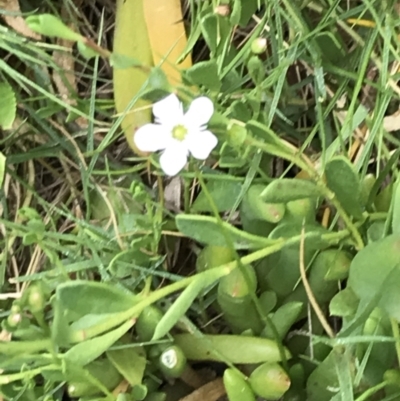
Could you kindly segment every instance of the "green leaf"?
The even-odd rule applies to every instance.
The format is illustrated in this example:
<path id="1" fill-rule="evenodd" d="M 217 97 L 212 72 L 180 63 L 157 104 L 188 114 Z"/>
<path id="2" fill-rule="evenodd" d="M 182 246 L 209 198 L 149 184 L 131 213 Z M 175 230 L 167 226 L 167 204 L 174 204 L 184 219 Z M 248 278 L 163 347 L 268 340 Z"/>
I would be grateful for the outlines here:
<path id="1" fill-rule="evenodd" d="M 198 86 L 203 86 L 208 89 L 214 91 L 220 91 L 222 83 L 218 75 L 218 70 L 217 63 L 213 60 L 197 62 L 195 65 L 185 71 L 185 75 L 189 81 Z"/>
<path id="2" fill-rule="evenodd" d="M 255 249 L 265 247 L 274 244 L 276 241 L 249 234 L 240 230 L 226 222 L 222 222 L 222 227 L 215 217 L 181 214 L 176 216 L 176 225 L 180 232 L 189 237 L 203 244 L 229 247 L 231 243 L 228 243 L 224 234 L 229 235 L 230 240 L 233 242 L 235 249 Z"/>
<path id="3" fill-rule="evenodd" d="M 72 323 L 70 326 L 71 330 L 78 331 L 82 330 L 83 331 L 96 325 L 102 324 L 103 323 L 111 318 L 116 315 L 113 313 L 105 313 L 103 314 L 89 314 L 85 315 Z"/>
<path id="4" fill-rule="evenodd" d="M 355 294 L 351 287 L 348 287 L 336 294 L 331 300 L 329 306 L 330 315 L 344 317 L 351 316 L 355 315 L 359 304 L 359 300 Z"/>
<path id="5" fill-rule="evenodd" d="M 121 54 L 113 53 L 112 53 L 110 57 L 110 65 L 116 69 L 123 69 L 142 66 L 142 63 L 138 59 Z"/>
<path id="6" fill-rule="evenodd" d="M 129 310 L 137 303 L 138 298 L 109 284 L 81 280 L 83 281 L 74 281 L 62 284 L 57 287 L 56 294 L 54 298 L 54 323 L 51 329 L 52 333 L 52 337 L 57 344 L 62 345 L 67 345 L 73 343 L 80 342 L 99 335 L 121 324 L 128 319 L 131 315 Z"/>
<path id="7" fill-rule="evenodd" d="M 0 151 L 0 190 L 3 185 L 4 179 L 4 178 L 6 174 L 6 157 Z"/>
<path id="8" fill-rule="evenodd" d="M 92 281 L 77 280 L 75 281 L 64 283 L 58 286 L 56 292 L 56 298 L 59 303 L 60 308 L 62 308 L 64 314 L 69 321 L 77 320 L 85 315 L 108 314 L 115 313 L 127 310 L 135 304 L 135 297 L 127 292 L 122 291 L 111 285 Z"/>
<path id="9" fill-rule="evenodd" d="M 237 0 L 235 1 L 234 1 L 232 9 L 230 16 L 230 21 L 232 25 L 238 25 L 240 21 L 240 19 L 242 12 L 242 0 Z"/>
<path id="10" fill-rule="evenodd" d="M 134 323 L 133 318 L 119 327 L 101 336 L 90 339 L 74 346 L 62 356 L 70 363 L 75 365 L 84 366 L 97 358 L 106 351 L 132 327 Z"/>
<path id="11" fill-rule="evenodd" d="M 54 318 L 51 327 L 51 336 L 52 340 L 56 345 L 61 346 L 67 346 L 69 343 L 69 328 L 68 323 L 64 315 L 64 311 L 56 297 L 51 298 L 51 303 L 53 310 Z"/>
<path id="12" fill-rule="evenodd" d="M 211 269 L 197 275 L 195 280 L 192 282 L 188 286 L 168 310 L 158 323 L 155 330 L 152 340 L 156 340 L 162 337 L 169 332 L 170 329 L 174 326 L 190 307 L 192 303 L 203 289 L 209 286 L 222 277 L 228 274 L 231 270 L 229 268 Z"/>
<path id="13" fill-rule="evenodd" d="M 227 396 L 229 401 L 255 401 L 256 397 L 247 380 L 245 380 L 244 376 L 237 371 L 231 368 L 229 368 L 224 371 L 223 378 L 223 383 L 226 390 Z"/>
<path id="14" fill-rule="evenodd" d="M 400 320 L 400 311 L 398 307 L 400 303 L 400 236 L 397 234 L 390 235 L 383 239 L 369 244 L 356 255 L 351 264 L 348 283 L 354 291 L 361 301 L 367 301 L 377 296 L 379 297 L 378 305 L 387 312 L 389 316 Z"/>
<path id="15" fill-rule="evenodd" d="M 99 53 L 94 50 L 90 47 L 89 47 L 82 42 L 78 40 L 77 44 L 77 48 L 79 52 L 84 58 L 89 59 L 93 58 L 94 57 L 99 56 Z M 110 59 L 110 63 L 112 66 L 111 61 L 111 56 Z"/>
<path id="16" fill-rule="evenodd" d="M 230 168 L 243 167 L 246 162 L 245 156 L 246 158 L 247 154 L 242 152 L 241 153 L 236 149 L 231 146 L 227 141 L 221 147 L 220 155 L 220 159 L 219 163 L 221 168 Z"/>
<path id="17" fill-rule="evenodd" d="M 203 37 L 212 54 L 215 54 L 216 50 L 217 50 L 218 40 L 217 34 L 218 30 L 218 19 L 217 15 L 213 14 L 209 14 L 201 20 L 199 24 L 202 32 Z"/>
<path id="18" fill-rule="evenodd" d="M 11 129 L 16 116 L 16 112 L 17 106 L 15 94 L 12 88 L 8 83 L 4 82 L 0 82 L 0 127 L 5 130 Z"/>
<path id="19" fill-rule="evenodd" d="M 207 184 L 207 188 L 219 212 L 227 211 L 232 209 L 240 193 L 242 186 L 241 182 L 230 181 L 210 180 Z M 192 205 L 192 210 L 196 212 L 212 212 L 213 210 L 207 197 L 202 190 Z"/>
<path id="20" fill-rule="evenodd" d="M 303 302 L 288 302 L 283 305 L 276 310 L 271 318 L 272 323 L 281 341 L 284 338 L 292 326 L 297 320 L 303 308 Z M 261 336 L 266 337 L 273 339 L 275 338 L 275 333 L 271 326 L 267 325 Z"/>
<path id="21" fill-rule="evenodd" d="M 390 157 L 385 164 L 384 168 L 381 170 L 373 186 L 370 191 L 369 197 L 367 203 L 367 208 L 369 208 L 374 202 L 380 189 L 382 188 L 382 184 L 383 184 L 387 176 L 392 170 L 394 165 L 398 163 L 399 158 L 400 154 L 400 149 L 397 149 Z"/>
<path id="22" fill-rule="evenodd" d="M 397 180 L 396 188 L 395 188 L 393 196 L 392 204 L 393 209 L 392 226 L 392 230 L 394 234 L 400 234 L 400 180 Z"/>
<path id="23" fill-rule="evenodd" d="M 30 354 L 37 353 L 44 350 L 50 350 L 52 345 L 50 339 L 39 339 L 41 340 L 27 341 L 0 341 L 0 356 L 7 355 L 7 356 L 18 355 Z"/>
<path id="24" fill-rule="evenodd" d="M 261 198 L 268 203 L 286 203 L 288 202 L 306 198 L 316 198 L 322 195 L 321 189 L 314 183 L 312 181 L 300 179 L 278 179 L 269 184 L 261 194 Z"/>
<path id="25" fill-rule="evenodd" d="M 170 331 L 170 330 L 188 310 L 193 302 L 204 287 L 204 283 L 201 279 L 197 279 L 192 282 L 181 294 L 178 298 L 168 310 L 162 318 L 156 327 L 152 340 L 157 340 L 161 338 Z"/>
<path id="26" fill-rule="evenodd" d="M 167 76 L 161 67 L 153 67 L 150 72 L 148 79 L 146 88 L 146 92 L 143 94 L 142 99 L 149 100 L 155 102 L 169 95 L 172 90 L 172 88 L 168 80 Z"/>
<path id="27" fill-rule="evenodd" d="M 367 233 L 368 243 L 377 241 L 385 237 L 386 233 L 386 225 L 385 221 L 374 221 L 368 228 Z"/>
<path id="28" fill-rule="evenodd" d="M 241 125 L 240 125 L 235 121 L 233 120 L 229 122 L 229 123 L 226 130 L 227 136 L 227 140 L 228 144 L 234 148 L 239 148 L 244 142 L 247 136 L 247 131 L 245 127 Z"/>
<path id="29" fill-rule="evenodd" d="M 265 77 L 265 67 L 263 63 L 259 57 L 257 56 L 253 56 L 248 60 L 247 65 L 247 69 L 249 74 L 255 85 L 261 85 L 261 84 Z"/>
<path id="30" fill-rule="evenodd" d="M 227 360 L 234 364 L 254 364 L 266 362 L 280 362 L 282 357 L 279 351 L 279 347 L 275 341 L 263 338 L 238 335 L 204 335 L 200 337 L 190 334 L 180 334 L 175 336 L 175 344 L 181 348 L 188 359 L 198 361 L 210 360 L 215 361 L 222 361 Z M 286 358 L 290 359 L 290 353 L 284 348 Z"/>
<path id="31" fill-rule="evenodd" d="M 30 29 L 40 34 L 50 37 L 56 37 L 68 40 L 75 41 L 80 41 L 85 39 L 81 35 L 75 32 L 63 23 L 60 19 L 55 16 L 51 14 L 42 14 L 38 15 L 33 15 L 26 18 L 26 22 Z"/>
<path id="32" fill-rule="evenodd" d="M 254 136 L 264 139 L 267 143 L 273 145 L 278 149 L 282 151 L 286 151 L 289 154 L 293 154 L 293 150 L 289 149 L 285 143 L 281 139 L 277 134 L 265 125 L 257 121 L 252 120 L 247 122 L 246 127 Z"/>
<path id="33" fill-rule="evenodd" d="M 338 385 L 339 385 L 336 368 L 335 361 L 335 351 L 332 351 L 324 361 L 318 365 L 316 369 L 312 372 L 308 379 L 307 384 L 307 401 L 331 401 L 332 398 L 338 390 Z"/>
<path id="34" fill-rule="evenodd" d="M 131 348 L 127 348 L 107 351 L 107 356 L 114 366 L 129 383 L 132 386 L 138 385 L 142 383 L 144 372 L 146 365 L 146 356 L 143 348 L 139 347 Z"/>
<path id="35" fill-rule="evenodd" d="M 243 198 L 241 208 L 241 212 L 245 215 L 247 219 L 254 220 L 261 220 L 266 221 L 272 223 L 278 223 L 283 217 L 285 213 L 285 205 L 281 203 L 267 203 L 262 200 L 260 195 L 264 191 L 265 185 L 255 184 L 257 185 L 251 185 Z"/>
<path id="36" fill-rule="evenodd" d="M 260 1 L 258 0 L 235 0 L 235 3 L 232 12 L 234 19 L 233 21 L 237 21 L 234 13 L 235 9 L 240 7 L 241 14 L 240 17 L 240 21 L 238 22 L 241 27 L 246 27 L 249 22 L 249 21 L 253 15 L 257 10 L 260 3 Z"/>
<path id="37" fill-rule="evenodd" d="M 326 165 L 325 170 L 325 174 L 327 182 L 327 185 L 335 194 L 340 203 L 346 212 L 358 219 L 362 219 L 362 211 L 360 202 L 361 194 L 360 182 L 357 175 L 348 159 L 342 156 L 338 156 L 329 161 Z"/>
<path id="38" fill-rule="evenodd" d="M 322 226 L 318 224 L 306 224 L 304 227 L 304 237 L 305 243 L 307 247 L 312 247 L 314 250 L 323 248 L 325 246 L 329 245 L 329 242 L 324 241 L 322 237 L 323 234 L 327 234 L 330 232 Z M 275 227 L 270 234 L 270 239 L 286 238 L 290 238 L 301 235 L 303 225 L 283 222 Z"/>

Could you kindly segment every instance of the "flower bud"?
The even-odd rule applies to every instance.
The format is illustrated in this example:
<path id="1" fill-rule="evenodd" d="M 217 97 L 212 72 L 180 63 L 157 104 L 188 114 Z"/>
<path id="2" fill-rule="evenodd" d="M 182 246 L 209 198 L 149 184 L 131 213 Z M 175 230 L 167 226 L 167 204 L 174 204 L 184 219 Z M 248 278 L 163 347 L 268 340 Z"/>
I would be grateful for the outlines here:
<path id="1" fill-rule="evenodd" d="M 251 50 L 253 54 L 257 55 L 261 54 L 265 52 L 267 48 L 267 39 L 265 38 L 260 37 L 253 40 L 253 42 L 251 44 Z"/>
<path id="2" fill-rule="evenodd" d="M 150 341 L 154 334 L 155 329 L 161 319 L 163 315 L 161 311 L 154 305 L 149 305 L 151 306 L 146 307 L 139 316 L 136 325 L 136 331 L 141 342 L 142 341 Z"/>
<path id="3" fill-rule="evenodd" d="M 22 316 L 20 313 L 16 313 L 14 314 L 10 314 L 7 319 L 7 322 L 9 326 L 13 328 L 17 327 L 22 320 Z"/>
<path id="4" fill-rule="evenodd" d="M 244 142 L 247 136 L 247 130 L 244 125 L 245 124 L 241 125 L 236 122 L 237 121 L 231 120 L 228 124 L 227 128 L 228 140 L 229 144 L 233 146 L 233 147 L 237 147 L 241 146 Z"/>
<path id="5" fill-rule="evenodd" d="M 176 378 L 180 377 L 184 371 L 186 367 L 187 360 L 185 355 L 180 347 L 175 346 L 171 346 L 162 353 L 160 357 L 160 369 L 167 377 Z"/>
<path id="6" fill-rule="evenodd" d="M 214 8 L 214 13 L 223 17 L 226 17 L 230 15 L 231 13 L 231 6 L 230 8 L 229 4 L 221 4 Z"/>
<path id="7" fill-rule="evenodd" d="M 281 398 L 289 388 L 291 383 L 289 377 L 282 367 L 277 363 L 264 363 L 254 370 L 249 379 L 250 385 L 256 394 L 261 397 L 270 400 L 277 400 Z"/>
<path id="8" fill-rule="evenodd" d="M 45 306 L 45 297 L 42 290 L 40 286 L 33 284 L 28 290 L 28 296 L 27 300 L 28 306 L 31 312 L 35 313 L 39 312 L 43 310 Z"/>
<path id="9" fill-rule="evenodd" d="M 213 245 L 208 245 L 200 252 L 197 258 L 196 264 L 196 268 L 197 272 L 202 272 L 207 270 L 213 268 L 226 264 L 234 260 L 235 256 L 234 250 L 228 247 L 217 246 Z"/>

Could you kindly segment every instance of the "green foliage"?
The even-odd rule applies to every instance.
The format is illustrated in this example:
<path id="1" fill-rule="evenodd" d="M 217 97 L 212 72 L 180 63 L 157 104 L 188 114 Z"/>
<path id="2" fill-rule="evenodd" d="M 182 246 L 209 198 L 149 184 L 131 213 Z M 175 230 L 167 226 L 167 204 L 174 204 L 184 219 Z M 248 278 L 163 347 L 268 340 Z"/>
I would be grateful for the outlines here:
<path id="1" fill-rule="evenodd" d="M 143 13 L 144 1 L 118 1 L 117 17 L 112 2 L 83 2 L 80 8 L 68 1 L 42 3 L 38 14 L 21 1 L 23 21 L 6 10 L 0 32 L 0 131 L 0 283 L 1 287 L 0 398 L 6 400 L 59 400 L 71 397 L 84 401 L 162 401 L 186 397 L 195 389 L 181 382 L 195 376 L 199 388 L 205 377 L 197 362 L 211 371 L 224 364 L 223 382 L 230 401 L 253 401 L 257 396 L 272 400 L 358 401 L 399 399 L 400 207 L 398 116 L 399 91 L 395 66 L 398 60 L 399 38 L 395 28 L 398 14 L 391 2 L 369 1 L 351 2 L 239 0 L 206 2 L 188 0 L 184 23 L 189 39 L 178 61 L 159 53 L 156 64 Z M 159 172 L 159 155 L 133 155 L 135 128 L 151 122 L 151 104 L 175 92 L 186 108 L 195 97 L 208 96 L 215 107 L 206 129 L 214 133 L 219 142 L 207 160 L 190 159 L 178 177 L 168 178 Z M 44 36 L 34 41 L 13 30 L 25 21 L 26 27 Z M 180 79 L 174 83 L 163 69 L 167 65 Z M 109 49 L 108 38 L 115 25 L 115 49 Z M 190 53 L 193 63 L 181 70 L 179 64 Z M 127 140 L 121 139 L 121 125 Z"/>
<path id="2" fill-rule="evenodd" d="M 5 130 L 11 129 L 11 128 L 16 116 L 16 111 L 17 105 L 15 93 L 11 86 L 5 82 L 0 82 L 0 127 Z"/>
<path id="3" fill-rule="evenodd" d="M 78 41 L 82 40 L 82 36 L 76 33 L 66 26 L 60 19 L 53 15 L 49 14 L 42 14 L 38 15 L 32 15 L 26 18 L 26 24 L 35 32 L 51 37 L 56 37 L 73 41 Z"/>
<path id="4" fill-rule="evenodd" d="M 229 401 L 255 401 L 255 395 L 253 391 L 245 379 L 236 371 L 229 368 L 225 370 L 223 378 L 224 386 L 226 390 Z"/>
<path id="5" fill-rule="evenodd" d="M 328 187 L 332 190 L 345 210 L 351 215 L 359 219 L 362 217 L 360 183 L 358 178 L 350 162 L 345 157 L 335 157 L 326 164 L 325 173 Z"/>

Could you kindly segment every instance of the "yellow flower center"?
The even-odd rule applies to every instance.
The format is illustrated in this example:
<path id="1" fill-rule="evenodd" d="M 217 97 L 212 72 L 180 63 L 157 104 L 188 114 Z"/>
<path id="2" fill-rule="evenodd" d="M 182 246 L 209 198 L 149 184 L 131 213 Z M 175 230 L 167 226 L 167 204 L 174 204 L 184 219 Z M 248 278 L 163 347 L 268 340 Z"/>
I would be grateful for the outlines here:
<path id="1" fill-rule="evenodd" d="M 182 125 L 176 125 L 172 130 L 172 136 L 179 141 L 183 141 L 185 138 L 188 132 L 187 128 Z"/>

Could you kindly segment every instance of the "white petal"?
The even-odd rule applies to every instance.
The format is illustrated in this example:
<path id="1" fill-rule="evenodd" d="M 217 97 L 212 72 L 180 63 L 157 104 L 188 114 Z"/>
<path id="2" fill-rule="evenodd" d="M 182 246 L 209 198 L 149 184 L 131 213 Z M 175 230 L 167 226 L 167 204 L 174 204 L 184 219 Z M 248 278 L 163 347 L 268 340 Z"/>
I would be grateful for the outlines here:
<path id="1" fill-rule="evenodd" d="M 198 128 L 207 124 L 209 121 L 214 111 L 214 107 L 212 102 L 209 98 L 205 97 L 199 97 L 192 102 L 187 112 L 184 117 L 185 121 L 185 126 L 189 127 Z"/>
<path id="2" fill-rule="evenodd" d="M 158 102 L 153 105 L 153 113 L 156 119 L 156 121 L 164 125 L 173 126 L 181 123 L 183 119 L 183 113 L 182 104 L 178 98 L 175 94 L 172 94 Z"/>
<path id="3" fill-rule="evenodd" d="M 218 140 L 216 136 L 211 132 L 207 130 L 203 130 L 205 131 L 190 132 L 184 141 L 191 154 L 197 159 L 204 160 L 209 156 L 212 150 L 217 146 Z"/>
<path id="4" fill-rule="evenodd" d="M 186 146 L 184 146 L 182 142 L 175 141 L 170 143 L 160 157 L 160 164 L 163 171 L 169 176 L 173 176 L 180 172 L 184 167 L 187 161 L 188 152 Z"/>
<path id="5" fill-rule="evenodd" d="M 165 149 L 167 145 L 170 140 L 171 136 L 170 132 L 163 126 L 158 124 L 146 124 L 137 130 L 134 135 L 134 141 L 139 150 L 146 152 L 152 152 L 160 150 Z"/>

